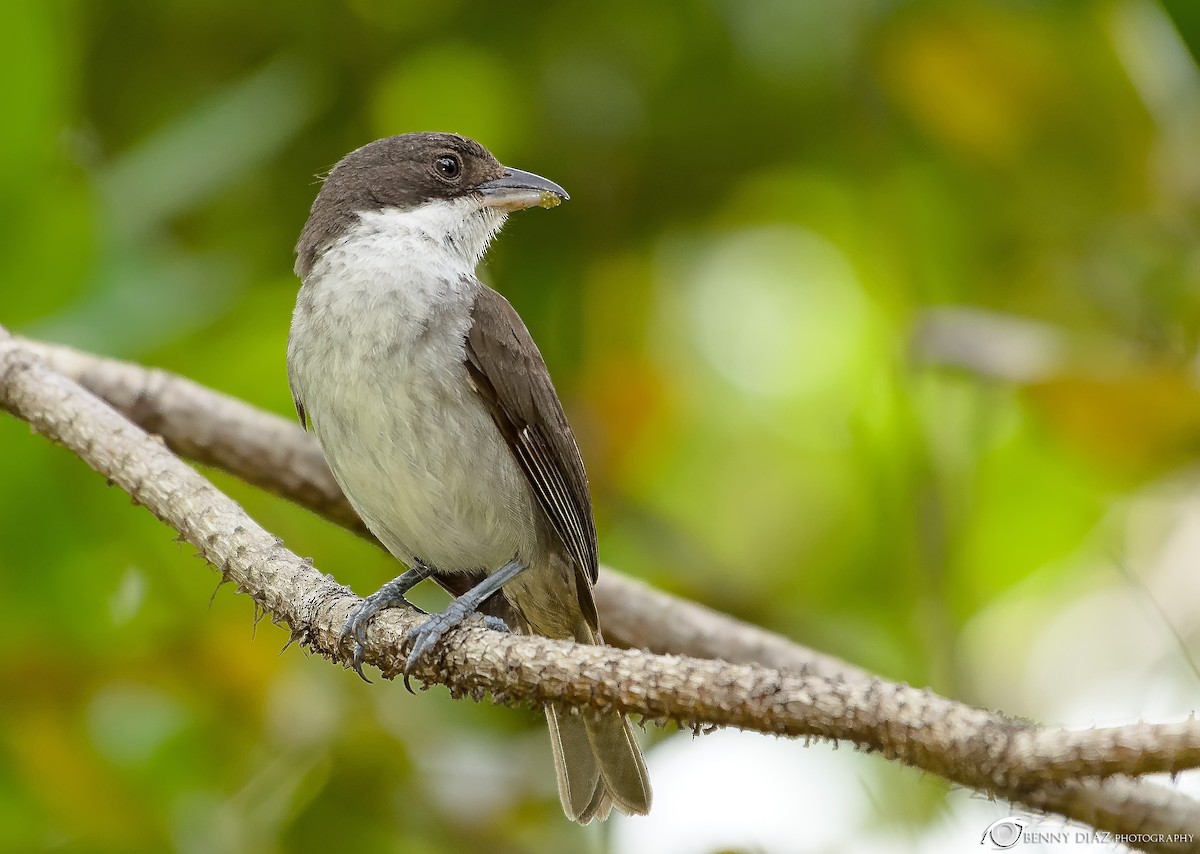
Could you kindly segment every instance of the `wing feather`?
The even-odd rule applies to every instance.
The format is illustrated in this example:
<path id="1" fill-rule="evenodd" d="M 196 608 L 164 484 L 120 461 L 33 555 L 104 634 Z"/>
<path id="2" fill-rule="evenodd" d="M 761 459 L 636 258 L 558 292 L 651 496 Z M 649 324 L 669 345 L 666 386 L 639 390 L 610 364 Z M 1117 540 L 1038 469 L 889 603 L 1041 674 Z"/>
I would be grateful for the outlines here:
<path id="1" fill-rule="evenodd" d="M 486 286 L 480 285 L 473 311 L 473 322 L 466 340 L 466 366 L 471 380 L 516 458 L 553 530 L 576 566 L 581 609 L 594 629 L 597 622 L 589 586 L 597 579 L 598 566 L 596 537 L 590 497 L 582 459 L 545 364 L 526 327 L 508 301 Z"/>

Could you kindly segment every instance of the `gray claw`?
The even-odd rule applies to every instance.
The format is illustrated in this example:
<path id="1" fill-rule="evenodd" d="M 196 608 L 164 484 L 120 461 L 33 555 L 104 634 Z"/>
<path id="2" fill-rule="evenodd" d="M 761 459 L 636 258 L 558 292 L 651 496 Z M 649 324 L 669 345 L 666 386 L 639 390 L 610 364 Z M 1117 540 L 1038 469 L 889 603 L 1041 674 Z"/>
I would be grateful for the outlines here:
<path id="1" fill-rule="evenodd" d="M 386 586 L 367 597 L 350 611 L 339 637 L 339 644 L 352 637 L 354 641 L 352 668 L 364 682 L 372 682 L 364 674 L 362 668 L 365 651 L 366 637 L 371 621 L 380 611 L 394 607 L 407 607 L 425 613 L 410 603 L 403 595 Z"/>
<path id="2" fill-rule="evenodd" d="M 413 644 L 404 668 L 406 679 L 411 671 L 424 656 L 437 645 L 444 634 L 463 620 L 466 615 L 459 613 L 451 613 L 455 610 L 452 606 L 444 613 L 431 616 L 418 626 L 409 631 L 406 639 Z"/>
<path id="3" fill-rule="evenodd" d="M 419 625 L 410 630 L 406 639 L 413 644 L 404 667 L 403 684 L 410 693 L 414 693 L 410 685 L 410 674 L 413 669 L 440 641 L 447 632 L 464 622 L 473 613 L 457 607 L 453 601 L 444 613 L 433 615 Z M 505 633 L 510 631 L 509 627 L 502 619 L 489 615 L 478 614 L 486 628 Z"/>
<path id="4" fill-rule="evenodd" d="M 504 584 L 513 579 L 528 567 L 514 558 L 493 573 L 489 574 L 475 586 L 452 601 L 443 613 L 432 616 L 409 632 L 407 638 L 413 645 L 404 667 L 404 686 L 412 693 L 409 677 L 412 670 L 417 664 L 438 642 L 447 631 L 461 623 L 469 615 L 475 613 L 480 605 L 502 588 Z M 497 628 L 495 617 L 490 621 L 485 616 L 485 624 L 492 628 Z"/>
<path id="5" fill-rule="evenodd" d="M 507 623 L 501 618 L 490 615 L 479 615 L 482 617 L 484 624 L 487 628 L 501 633 L 508 634 L 511 630 Z"/>
<path id="6" fill-rule="evenodd" d="M 362 680 L 368 683 L 371 682 L 362 671 L 366 633 L 371 619 L 378 610 L 370 607 L 370 596 L 360 604 L 351 610 L 339 637 L 339 643 L 344 643 L 348 638 L 352 637 L 354 641 L 352 667 Z"/>

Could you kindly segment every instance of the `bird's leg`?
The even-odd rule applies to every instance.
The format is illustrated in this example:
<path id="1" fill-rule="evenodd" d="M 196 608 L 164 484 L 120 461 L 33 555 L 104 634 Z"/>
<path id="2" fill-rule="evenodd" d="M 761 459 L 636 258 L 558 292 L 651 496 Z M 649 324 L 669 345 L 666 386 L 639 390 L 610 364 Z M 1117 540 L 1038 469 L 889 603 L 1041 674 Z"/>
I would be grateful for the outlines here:
<path id="1" fill-rule="evenodd" d="M 435 573 L 434 569 L 419 561 L 415 566 L 384 585 L 377 591 L 366 598 L 350 611 L 339 639 L 343 643 L 349 636 L 354 638 L 353 668 L 363 680 L 369 682 L 362 671 L 362 665 L 366 635 L 370 622 L 378 612 L 390 608 L 404 606 L 426 613 L 407 601 L 405 594 L 419 583 Z"/>
<path id="2" fill-rule="evenodd" d="M 408 673 L 439 641 L 444 634 L 475 612 L 484 601 L 527 568 L 524 564 L 513 559 L 495 572 L 488 575 L 474 587 L 452 601 L 442 613 L 430 616 L 427 620 L 409 632 L 408 637 L 413 645 L 405 666 L 405 685 L 408 686 Z M 501 619 L 485 616 L 485 624 L 490 628 L 506 632 L 509 628 Z"/>

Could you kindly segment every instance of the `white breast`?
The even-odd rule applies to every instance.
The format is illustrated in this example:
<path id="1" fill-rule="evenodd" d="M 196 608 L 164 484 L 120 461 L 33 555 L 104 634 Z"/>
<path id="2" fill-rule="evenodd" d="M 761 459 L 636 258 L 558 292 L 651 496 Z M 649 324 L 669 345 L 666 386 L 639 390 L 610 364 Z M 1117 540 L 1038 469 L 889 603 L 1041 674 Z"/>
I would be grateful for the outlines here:
<path id="1" fill-rule="evenodd" d="M 538 540 L 533 499 L 524 477 L 466 376 L 464 342 L 478 284 L 472 267 L 502 219 L 473 219 L 453 207 L 462 202 L 439 202 L 410 212 L 386 211 L 368 214 L 317 261 L 300 292 L 289 339 L 289 374 L 336 479 L 369 528 L 405 564 L 419 559 L 443 572 L 497 569 L 512 558 L 533 561 Z"/>

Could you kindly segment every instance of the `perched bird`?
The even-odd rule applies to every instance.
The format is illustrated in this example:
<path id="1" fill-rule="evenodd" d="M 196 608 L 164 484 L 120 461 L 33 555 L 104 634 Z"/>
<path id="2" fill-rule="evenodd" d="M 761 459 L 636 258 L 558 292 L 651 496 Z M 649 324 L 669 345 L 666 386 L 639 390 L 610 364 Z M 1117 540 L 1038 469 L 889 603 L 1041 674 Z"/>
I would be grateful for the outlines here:
<path id="1" fill-rule="evenodd" d="M 552 207 L 569 196 L 560 186 L 536 175 L 505 167 L 474 140 L 446 133 L 414 133 L 377 140 L 344 156 L 323 182 L 297 244 L 295 272 L 302 278 L 288 344 L 288 375 L 300 421 L 313 429 L 337 482 L 368 527 L 408 571 L 382 587 L 351 614 L 342 635 L 356 641 L 355 662 L 361 676 L 361 646 L 371 617 L 385 607 L 408 606 L 405 592 L 429 576 L 458 596 L 443 614 L 430 616 L 415 632 L 407 670 L 433 647 L 444 632 L 478 609 L 525 633 L 592 644 L 603 643 L 591 589 L 598 572 L 596 535 L 584 465 L 545 364 L 523 321 L 508 302 L 476 277 L 475 267 L 510 212 L 534 206 Z M 650 809 L 651 789 L 641 752 L 626 717 L 616 713 L 569 712 L 546 706 L 560 796 L 566 816 L 583 824 L 616 810 L 643 815 Z"/>

